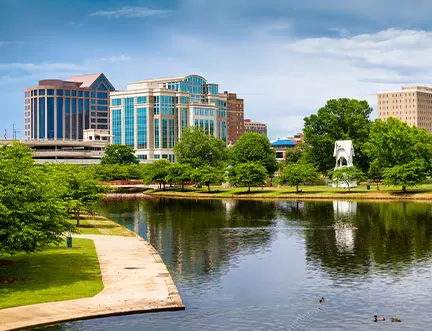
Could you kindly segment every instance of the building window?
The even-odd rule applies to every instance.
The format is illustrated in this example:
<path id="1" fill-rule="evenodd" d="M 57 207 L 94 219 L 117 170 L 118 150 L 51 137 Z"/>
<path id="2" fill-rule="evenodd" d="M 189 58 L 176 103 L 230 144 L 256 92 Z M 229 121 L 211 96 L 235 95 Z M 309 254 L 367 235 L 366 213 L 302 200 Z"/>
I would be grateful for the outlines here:
<path id="1" fill-rule="evenodd" d="M 113 109 L 112 112 L 112 133 L 114 137 L 113 142 L 115 144 L 121 144 L 122 142 L 122 136 L 121 138 L 122 132 L 121 133 L 122 127 L 122 116 L 121 109 Z"/>
<path id="2" fill-rule="evenodd" d="M 137 104 L 146 104 L 147 102 L 147 97 L 145 96 L 138 96 L 137 99 Z"/>
<path id="3" fill-rule="evenodd" d="M 48 89 L 47 91 L 47 95 L 51 95 L 50 96 L 54 95 L 54 89 Z"/>
<path id="4" fill-rule="evenodd" d="M 47 131 L 47 138 L 52 140 L 53 139 L 55 138 L 54 131 L 54 98 L 52 97 L 48 97 L 47 100 L 47 126 L 48 124 Z M 51 91 L 54 93 L 54 90 Z"/>
<path id="5" fill-rule="evenodd" d="M 137 131 L 138 138 L 137 136 L 138 149 L 146 149 L 147 147 L 147 108 L 137 108 L 137 122 L 138 132 Z"/>
<path id="6" fill-rule="evenodd" d="M 159 148 L 160 144 L 159 129 L 159 119 L 154 119 L 154 148 Z"/>
<path id="7" fill-rule="evenodd" d="M 129 146 L 130 147 L 134 147 L 134 98 L 125 98 L 125 103 L 124 107 L 125 113 L 125 145 Z"/>
<path id="8" fill-rule="evenodd" d="M 76 96 L 76 90 L 72 90 L 72 96 Z"/>
<path id="9" fill-rule="evenodd" d="M 112 100 L 112 106 L 121 106 L 122 104 L 122 99 L 120 98 L 115 98 L 113 99 Z"/>

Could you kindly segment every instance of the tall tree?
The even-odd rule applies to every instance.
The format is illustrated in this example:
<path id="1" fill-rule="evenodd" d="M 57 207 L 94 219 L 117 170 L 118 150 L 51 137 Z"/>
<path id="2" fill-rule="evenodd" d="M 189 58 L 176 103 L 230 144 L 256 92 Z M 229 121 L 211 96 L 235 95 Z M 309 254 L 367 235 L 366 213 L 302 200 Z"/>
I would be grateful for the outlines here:
<path id="1" fill-rule="evenodd" d="M 229 170 L 229 180 L 231 185 L 248 187 L 248 192 L 250 192 L 250 188 L 254 186 L 260 186 L 264 185 L 268 174 L 267 170 L 261 163 L 257 162 L 247 162 L 245 163 L 239 163 L 237 164 Z"/>
<path id="2" fill-rule="evenodd" d="M 429 133 L 422 129 L 414 127 L 410 127 L 405 123 L 390 117 L 387 121 L 378 120 L 372 124 L 368 143 L 365 147 L 374 170 L 381 169 L 385 182 L 392 185 L 401 185 L 404 192 L 407 186 L 415 186 L 425 180 L 427 176 L 432 174 L 432 137 Z"/>
<path id="3" fill-rule="evenodd" d="M 362 101 L 344 98 L 342 99 L 333 99 L 328 101 L 325 106 L 319 109 L 317 114 L 304 118 L 304 127 L 305 143 L 311 147 L 307 152 L 309 159 L 313 161 L 319 171 L 325 173 L 334 167 L 335 161 L 333 156 L 333 152 L 335 141 L 340 140 L 353 140 L 355 155 L 354 162 L 362 171 L 366 172 L 369 166 L 369 161 L 364 149 L 364 145 L 368 139 L 370 123 L 369 117 L 373 110 L 366 101 Z"/>
<path id="4" fill-rule="evenodd" d="M 223 181 L 224 175 L 224 174 L 223 170 L 219 167 L 212 167 L 208 165 L 207 165 L 200 168 L 194 169 L 191 174 L 191 177 L 192 181 L 198 185 L 206 185 L 208 189 L 208 192 L 210 192 L 210 185 L 213 184 L 219 184 Z"/>
<path id="5" fill-rule="evenodd" d="M 277 168 L 277 164 L 276 160 L 275 151 L 271 149 L 270 142 L 266 136 L 256 133 L 245 133 L 237 140 L 235 144 L 232 148 L 231 154 L 233 166 L 234 165 L 242 163 L 254 162 L 263 165 L 266 169 L 268 176 L 272 177 Z"/>
<path id="6" fill-rule="evenodd" d="M 122 165 L 131 164 L 138 164 L 139 162 L 137 158 L 134 153 L 134 149 L 125 145 L 117 144 L 106 146 L 105 150 L 104 155 L 101 160 L 101 164 L 118 164 Z"/>
<path id="7" fill-rule="evenodd" d="M 167 181 L 167 177 L 169 173 L 169 170 L 171 166 L 171 162 L 165 159 L 161 159 L 145 166 L 143 172 L 143 182 L 146 184 L 158 183 L 160 188 L 162 188 L 162 184 L 165 191 L 165 185 Z"/>
<path id="8" fill-rule="evenodd" d="M 302 185 L 306 183 L 313 183 L 317 181 L 319 177 L 317 170 L 311 164 L 299 162 L 300 163 L 291 163 L 286 165 L 281 172 L 277 179 L 279 184 L 283 185 L 296 186 L 296 192 L 299 192 L 299 185 Z"/>
<path id="9" fill-rule="evenodd" d="M 225 142 L 220 139 L 215 137 L 212 135 L 207 135 L 202 129 L 194 127 L 190 127 L 183 131 L 180 141 L 176 143 L 174 149 L 177 162 L 181 164 L 188 164 L 193 168 L 197 168 L 205 166 L 222 166 L 228 159 L 228 153 Z"/>
<path id="10" fill-rule="evenodd" d="M 184 185 L 185 183 L 190 181 L 191 179 L 192 168 L 188 164 L 184 164 L 174 163 L 170 165 L 168 169 L 168 173 L 165 179 L 169 183 L 180 184 L 181 186 L 182 191 L 184 191 Z"/>
<path id="11" fill-rule="evenodd" d="M 43 167 L 35 165 L 31 155 L 32 150 L 16 142 L 13 146 L 0 146 L 0 254 L 5 253 L 12 254 L 17 252 L 24 251 L 28 253 L 39 250 L 53 243 L 59 243 L 63 240 L 62 235 L 67 231 L 73 230 L 73 226 L 66 221 L 67 213 L 66 205 L 60 196 L 60 189 L 64 183 L 54 181 Z"/>
<path id="12" fill-rule="evenodd" d="M 352 187 L 353 182 L 359 181 L 363 178 L 363 173 L 359 169 L 354 166 L 349 166 L 351 167 L 343 167 L 336 170 L 332 173 L 332 178 L 337 184 L 341 183 L 346 184 L 347 187 L 350 192 L 351 189 L 351 185 Z"/>

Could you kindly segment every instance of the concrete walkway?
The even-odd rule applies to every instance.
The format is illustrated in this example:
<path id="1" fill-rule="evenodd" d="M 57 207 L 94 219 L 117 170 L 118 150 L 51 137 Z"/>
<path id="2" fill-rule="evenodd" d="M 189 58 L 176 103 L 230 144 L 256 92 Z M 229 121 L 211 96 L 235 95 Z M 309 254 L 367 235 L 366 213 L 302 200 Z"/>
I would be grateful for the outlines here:
<path id="1" fill-rule="evenodd" d="M 31 326 L 113 315 L 118 315 L 157 311 L 185 309 L 176 287 L 167 269 L 156 250 L 145 241 L 137 237 L 127 237 L 96 235 L 81 235 L 76 237 L 91 239 L 94 241 L 101 269 L 104 289 L 94 297 L 88 298 L 39 304 L 4 309 L 0 309 L 0 330 L 12 330 Z"/>

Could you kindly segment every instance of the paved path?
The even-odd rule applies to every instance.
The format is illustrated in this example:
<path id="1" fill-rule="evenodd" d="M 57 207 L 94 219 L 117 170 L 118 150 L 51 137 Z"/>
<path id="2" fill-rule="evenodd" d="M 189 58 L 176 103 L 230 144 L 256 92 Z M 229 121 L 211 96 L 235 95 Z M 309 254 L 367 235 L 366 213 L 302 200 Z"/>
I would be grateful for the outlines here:
<path id="1" fill-rule="evenodd" d="M 169 310 L 179 310 L 185 309 L 176 287 L 167 269 L 156 250 L 145 241 L 137 237 L 127 237 L 96 235 L 80 235 L 79 237 L 94 240 L 95 245 L 101 269 L 104 289 L 94 297 L 72 300 L 31 305 L 4 309 L 0 309 L 0 330 L 11 330 L 31 326 L 97 317 L 145 312 Z"/>

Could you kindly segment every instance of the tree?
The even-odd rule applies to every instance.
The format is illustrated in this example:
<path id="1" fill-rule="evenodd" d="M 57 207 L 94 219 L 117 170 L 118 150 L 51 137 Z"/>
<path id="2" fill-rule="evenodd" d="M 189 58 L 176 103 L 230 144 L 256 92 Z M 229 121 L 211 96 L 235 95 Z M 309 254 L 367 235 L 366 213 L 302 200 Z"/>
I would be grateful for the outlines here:
<path id="1" fill-rule="evenodd" d="M 360 181 L 363 175 L 362 171 L 355 167 L 356 166 L 351 166 L 349 167 L 343 167 L 336 170 L 332 173 L 332 179 L 338 183 L 343 183 L 347 185 L 349 192 L 351 189 L 351 184 L 356 181 Z"/>
<path id="2" fill-rule="evenodd" d="M 137 158 L 134 153 L 134 149 L 125 145 L 117 144 L 106 146 L 105 150 L 104 155 L 101 160 L 101 164 L 105 165 L 106 164 L 118 164 L 122 165 L 129 164 L 138 164 L 139 162 Z"/>
<path id="3" fill-rule="evenodd" d="M 242 186 L 248 187 L 248 192 L 250 192 L 251 186 L 260 186 L 264 185 L 268 174 L 267 170 L 261 163 L 257 162 L 248 162 L 246 163 L 240 163 L 231 168 L 229 172 L 229 180 L 231 185 Z"/>
<path id="4" fill-rule="evenodd" d="M 424 130 L 419 128 L 409 126 L 405 123 L 390 117 L 387 121 L 376 120 L 371 127 L 369 140 L 365 146 L 365 150 L 371 161 L 371 165 L 375 169 L 379 169 L 382 173 L 387 184 L 397 185 L 401 185 L 404 192 L 408 186 L 414 186 L 424 181 L 428 175 L 432 174 L 432 138 L 430 134 Z"/>
<path id="5" fill-rule="evenodd" d="M 282 185 L 296 186 L 296 192 L 299 192 L 298 186 L 307 183 L 313 183 L 317 181 L 319 177 L 317 170 L 315 169 L 313 165 L 305 163 L 290 163 L 292 164 L 287 164 L 281 172 L 278 178 L 278 183 Z"/>
<path id="6" fill-rule="evenodd" d="M 207 135 L 202 129 L 194 127 L 190 127 L 182 131 L 182 136 L 179 142 L 175 144 L 174 149 L 177 162 L 181 164 L 188 164 L 194 169 L 208 165 L 209 166 L 220 166 L 228 160 L 228 153 L 225 142 L 220 139 L 215 137 L 212 135 Z"/>
<path id="7" fill-rule="evenodd" d="M 222 169 L 216 167 L 212 167 L 208 165 L 198 168 L 192 171 L 191 177 L 192 181 L 198 185 L 206 185 L 208 189 L 208 192 L 211 192 L 210 187 L 211 184 L 218 184 L 222 182 L 224 177 L 224 173 Z"/>
<path id="8" fill-rule="evenodd" d="M 268 176 L 272 177 L 277 168 L 277 164 L 276 160 L 275 151 L 271 148 L 270 143 L 267 137 L 263 135 L 256 133 L 245 133 L 237 140 L 235 144 L 232 148 L 231 156 L 233 165 L 244 163 L 252 162 L 259 163 L 265 167 Z"/>
<path id="9" fill-rule="evenodd" d="M 369 117 L 373 110 L 366 101 L 362 101 L 344 98 L 329 100 L 324 107 L 320 108 L 317 113 L 305 118 L 304 119 L 304 127 L 305 143 L 311 147 L 307 152 L 308 156 L 317 167 L 320 172 L 327 173 L 328 170 L 333 168 L 335 161 L 333 156 L 333 152 L 335 141 L 340 140 L 353 140 L 354 147 L 356 155 L 354 162 L 362 171 L 367 171 L 369 165 L 369 161 L 364 149 L 364 145 L 368 139 L 370 123 Z"/>
<path id="10" fill-rule="evenodd" d="M 302 156 L 302 150 L 297 148 L 295 149 L 290 149 L 285 151 L 285 162 L 286 164 L 293 163 L 297 163 L 300 159 Z"/>
<path id="11" fill-rule="evenodd" d="M 181 190 L 184 191 L 184 185 L 185 183 L 190 181 L 191 179 L 192 168 L 188 164 L 184 164 L 174 163 L 170 165 L 168 169 L 168 173 L 165 179 L 168 183 L 181 184 Z"/>
<path id="12" fill-rule="evenodd" d="M 171 162 L 165 159 L 161 159 L 145 166 L 143 172 L 144 173 L 143 178 L 143 182 L 146 184 L 159 183 L 159 187 L 163 186 L 164 191 L 165 189 L 165 185 L 167 181 L 167 177 L 169 173 L 169 169 L 171 165 Z"/>
<path id="13" fill-rule="evenodd" d="M 80 226 L 81 213 L 84 211 L 91 211 L 96 202 L 98 202 L 102 196 L 102 193 L 105 192 L 106 188 L 100 185 L 93 175 L 92 171 L 75 165 L 65 165 L 51 166 L 51 167 L 52 176 L 58 181 L 62 181 L 64 185 L 63 192 L 61 195 L 65 202 L 66 201 L 69 213 L 73 214 L 76 220 L 76 225 Z"/>
<path id="14" fill-rule="evenodd" d="M 22 251 L 29 253 L 39 250 L 53 243 L 58 244 L 63 240 L 62 235 L 68 231 L 72 231 L 74 227 L 66 221 L 67 213 L 66 205 L 59 195 L 59 190 L 63 183 L 52 180 L 43 167 L 35 165 L 31 155 L 32 150 L 16 142 L 13 146 L 0 146 L 0 253 L 12 254 Z"/>

